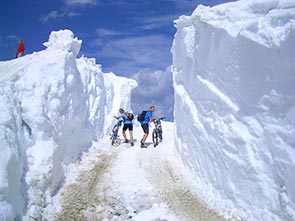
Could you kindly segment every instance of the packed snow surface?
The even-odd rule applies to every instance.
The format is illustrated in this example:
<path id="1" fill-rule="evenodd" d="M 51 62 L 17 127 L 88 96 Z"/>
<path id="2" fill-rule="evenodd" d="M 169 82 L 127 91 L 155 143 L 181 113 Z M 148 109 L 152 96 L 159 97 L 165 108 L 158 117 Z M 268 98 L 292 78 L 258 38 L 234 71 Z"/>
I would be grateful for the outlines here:
<path id="1" fill-rule="evenodd" d="M 162 122 L 163 134 L 163 140 L 158 146 L 154 147 L 150 136 L 147 141 L 148 148 L 140 148 L 139 140 L 143 133 L 141 127 L 135 123 L 134 134 L 136 139 L 135 146 L 131 147 L 129 143 L 122 143 L 117 147 L 112 146 L 108 136 L 99 143 L 94 143 L 89 152 L 83 156 L 81 161 L 69 167 L 65 184 L 58 194 L 53 199 L 53 204 L 48 207 L 45 214 L 46 219 L 51 220 L 62 220 L 65 216 L 67 220 L 105 220 L 114 221 L 121 220 L 146 221 L 167 220 L 171 221 L 212 220 L 224 220 L 221 216 L 206 207 L 203 201 L 199 198 L 190 175 L 183 171 L 183 167 L 181 162 L 174 150 L 173 146 L 174 124 L 170 122 Z"/>

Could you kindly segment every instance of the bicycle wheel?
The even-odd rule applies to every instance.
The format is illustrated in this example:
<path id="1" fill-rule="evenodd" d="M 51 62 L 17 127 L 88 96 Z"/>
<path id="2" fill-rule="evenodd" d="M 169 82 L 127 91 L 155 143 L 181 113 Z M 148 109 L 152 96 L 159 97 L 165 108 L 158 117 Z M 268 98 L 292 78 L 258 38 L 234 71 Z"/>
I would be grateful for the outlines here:
<path id="1" fill-rule="evenodd" d="M 118 136 L 118 128 L 116 125 L 113 130 L 113 133 L 111 137 L 111 145 L 116 147 L 120 145 L 121 141 Z"/>
<path id="2" fill-rule="evenodd" d="M 154 129 L 152 134 L 152 138 L 154 146 L 155 148 L 158 144 L 158 135 L 156 129 Z"/>
<path id="3" fill-rule="evenodd" d="M 116 139 L 117 139 L 115 134 L 113 133 L 111 137 L 111 145 L 114 146 L 116 145 Z"/>
<path id="4" fill-rule="evenodd" d="M 117 140 L 118 129 L 118 125 L 115 125 L 112 130 L 111 141 L 111 145 L 114 146 L 119 146 L 115 143 L 117 143 L 116 139 Z"/>
<path id="5" fill-rule="evenodd" d="M 114 143 L 115 140 L 113 136 L 111 138 L 111 144 L 113 147 Z"/>
<path id="6" fill-rule="evenodd" d="M 160 143 L 163 139 L 163 135 L 162 130 L 159 129 L 158 132 L 159 141 Z"/>
<path id="7" fill-rule="evenodd" d="M 117 136 L 113 141 L 112 145 L 116 147 L 120 145 L 121 141 Z"/>

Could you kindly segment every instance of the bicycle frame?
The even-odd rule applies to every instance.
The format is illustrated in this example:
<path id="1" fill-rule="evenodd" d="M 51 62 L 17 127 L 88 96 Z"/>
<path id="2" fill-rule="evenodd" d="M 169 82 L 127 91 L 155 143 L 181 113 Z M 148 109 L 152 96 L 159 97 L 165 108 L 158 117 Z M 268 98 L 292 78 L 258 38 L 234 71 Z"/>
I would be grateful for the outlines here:
<path id="1" fill-rule="evenodd" d="M 114 127 L 113 126 L 111 137 L 110 136 L 111 141 L 111 145 L 114 146 L 119 146 L 121 142 L 119 138 L 119 137 L 118 133 L 123 121 L 121 118 L 120 120 L 118 120 Z"/>

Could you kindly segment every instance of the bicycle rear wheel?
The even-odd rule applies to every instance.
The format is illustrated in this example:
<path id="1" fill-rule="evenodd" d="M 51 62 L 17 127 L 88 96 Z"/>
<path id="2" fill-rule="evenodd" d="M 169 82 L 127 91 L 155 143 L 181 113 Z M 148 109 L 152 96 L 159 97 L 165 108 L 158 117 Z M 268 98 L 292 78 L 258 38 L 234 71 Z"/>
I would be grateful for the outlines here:
<path id="1" fill-rule="evenodd" d="M 116 147 L 120 145 L 121 141 L 118 137 L 114 139 L 112 143 L 112 145 Z"/>
<path id="2" fill-rule="evenodd" d="M 154 146 L 155 148 L 158 144 L 158 135 L 156 129 L 154 129 L 152 134 L 152 138 Z"/>

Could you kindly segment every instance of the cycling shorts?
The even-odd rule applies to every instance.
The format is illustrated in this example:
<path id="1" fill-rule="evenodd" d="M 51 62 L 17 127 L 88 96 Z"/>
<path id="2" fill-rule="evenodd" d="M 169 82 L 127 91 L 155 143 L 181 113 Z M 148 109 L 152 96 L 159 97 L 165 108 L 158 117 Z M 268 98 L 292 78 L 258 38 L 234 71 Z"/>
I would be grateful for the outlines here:
<path id="1" fill-rule="evenodd" d="M 144 132 L 144 133 L 148 134 L 149 132 L 149 124 L 144 124 L 142 125 L 141 125 Z"/>
<path id="2" fill-rule="evenodd" d="M 129 129 L 129 131 L 133 131 L 133 125 L 131 124 L 124 124 L 123 129 L 123 131 L 127 131 L 125 130 Z"/>

